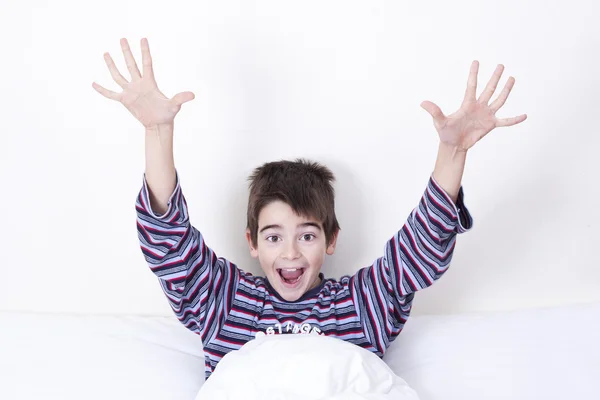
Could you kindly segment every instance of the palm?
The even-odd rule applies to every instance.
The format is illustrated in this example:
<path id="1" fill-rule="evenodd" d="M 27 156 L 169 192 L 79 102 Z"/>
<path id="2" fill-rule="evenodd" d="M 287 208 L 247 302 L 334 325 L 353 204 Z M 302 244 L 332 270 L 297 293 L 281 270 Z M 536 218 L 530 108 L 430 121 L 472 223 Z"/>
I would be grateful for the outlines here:
<path id="1" fill-rule="evenodd" d="M 495 117 L 489 109 L 476 102 L 466 105 L 440 122 L 434 121 L 435 126 L 438 132 L 441 142 L 455 146 L 463 146 L 467 148 L 471 147 L 481 138 L 489 132 L 495 127 Z"/>
<path id="2" fill-rule="evenodd" d="M 112 77 L 123 90 L 121 93 L 112 92 L 93 82 L 93 88 L 106 97 L 121 102 L 134 116 L 146 128 L 172 123 L 182 104 L 193 99 L 194 95 L 190 92 L 182 92 L 170 99 L 159 90 L 155 80 L 152 66 L 152 62 L 147 39 L 142 39 L 141 44 L 142 52 L 143 76 L 140 72 L 134 59 L 126 39 L 121 39 L 121 46 L 132 81 L 127 81 L 119 72 L 109 54 L 105 53 L 104 57 Z"/>
<path id="3" fill-rule="evenodd" d="M 498 119 L 495 115 L 505 102 L 514 84 L 514 78 L 510 78 L 498 98 L 492 104 L 488 103 L 494 92 L 503 70 L 503 66 L 499 65 L 480 97 L 476 98 L 478 62 L 474 61 L 471 67 L 467 88 L 463 102 L 459 110 L 449 116 L 445 116 L 437 105 L 427 100 L 420 105 L 432 115 L 435 127 L 442 143 L 446 144 L 461 150 L 467 150 L 496 127 L 515 125 L 527 119 L 525 114 L 512 118 Z"/>
<path id="4" fill-rule="evenodd" d="M 166 124 L 173 120 L 177 113 L 172 107 L 171 102 L 157 87 L 153 87 L 152 83 L 145 79 L 132 82 L 122 91 L 120 101 L 145 127 Z"/>

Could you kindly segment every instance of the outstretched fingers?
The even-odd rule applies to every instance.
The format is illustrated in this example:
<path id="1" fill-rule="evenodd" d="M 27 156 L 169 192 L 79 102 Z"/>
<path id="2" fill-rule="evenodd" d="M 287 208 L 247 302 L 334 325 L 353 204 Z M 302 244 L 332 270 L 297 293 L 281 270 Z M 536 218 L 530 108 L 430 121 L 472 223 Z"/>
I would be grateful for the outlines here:
<path id="1" fill-rule="evenodd" d="M 506 127 L 515 125 L 520 123 L 526 120 L 527 119 L 527 115 L 526 114 L 522 114 L 522 115 L 516 117 L 500 119 L 497 119 L 496 126 L 499 127 Z"/>
<path id="2" fill-rule="evenodd" d="M 434 120 L 441 120 L 445 117 L 441 109 L 435 103 L 428 101 L 423 101 L 420 106 L 432 116 Z"/>
<path id="3" fill-rule="evenodd" d="M 120 101 L 120 94 L 105 88 L 93 81 L 92 86 L 93 88 L 105 97 L 113 100 Z"/>
<path id="4" fill-rule="evenodd" d="M 152 59 L 147 38 L 142 38 L 141 41 L 142 64 L 143 68 L 143 76 L 148 78 L 155 81 L 152 63 Z"/>
<path id="5" fill-rule="evenodd" d="M 122 88 L 124 88 L 129 82 L 121 75 L 116 66 L 112 58 L 108 52 L 104 54 L 104 58 L 105 62 L 114 81 Z"/>
<path id="6" fill-rule="evenodd" d="M 479 66 L 479 62 L 476 60 L 472 62 L 468 79 L 467 86 L 464 98 L 463 103 L 468 102 L 473 102 L 476 100 L 477 80 Z"/>
<path id="7" fill-rule="evenodd" d="M 171 99 L 171 103 L 175 106 L 173 107 L 178 107 L 182 105 L 184 103 L 192 100 L 196 97 L 195 96 L 192 92 L 186 91 L 188 92 L 182 92 L 177 94 Z"/>
<path id="8" fill-rule="evenodd" d="M 504 88 L 498 97 L 490 106 L 490 108 L 494 114 L 504 105 L 515 83 L 515 78 L 511 76 L 506 83 Z"/>
<path id="9" fill-rule="evenodd" d="M 493 74 L 481 95 L 478 100 L 481 104 L 488 104 L 489 100 L 493 95 L 497 87 L 499 81 L 502 75 L 504 68 L 503 64 L 499 64 Z"/>
<path id="10" fill-rule="evenodd" d="M 128 42 L 125 38 L 121 38 L 120 41 L 121 48 L 125 58 L 126 64 L 131 76 L 132 80 L 141 79 L 141 74 L 137 66 L 136 62 L 129 46 Z"/>

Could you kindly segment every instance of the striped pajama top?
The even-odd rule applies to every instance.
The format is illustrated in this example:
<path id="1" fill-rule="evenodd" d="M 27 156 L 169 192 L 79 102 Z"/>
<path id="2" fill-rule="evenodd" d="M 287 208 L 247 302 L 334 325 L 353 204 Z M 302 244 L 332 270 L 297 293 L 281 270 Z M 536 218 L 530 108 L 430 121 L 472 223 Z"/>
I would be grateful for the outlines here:
<path id="1" fill-rule="evenodd" d="M 225 258 L 220 257 L 207 245 L 201 232 L 190 224 L 187 205 L 177 175 L 177 183 L 168 203 L 168 210 L 162 215 L 156 215 L 151 209 L 147 184 L 144 176 L 142 187 L 136 201 L 138 237 L 142 252 L 151 270 L 156 276 L 175 315 L 186 328 L 200 335 L 205 355 L 205 378 L 209 377 L 222 357 L 230 351 L 238 349 L 259 334 L 320 334 L 345 340 L 367 349 L 381 357 L 403 328 L 409 316 L 415 292 L 431 285 L 447 270 L 452 258 L 457 234 L 471 230 L 473 219 L 464 204 L 464 193 L 461 185 L 456 205 L 431 175 L 422 197 L 401 228 L 386 244 L 383 255 L 368 266 L 362 267 L 353 275 L 345 275 L 338 280 L 326 279 L 320 272 L 321 284 L 305 293 L 299 300 L 291 302 L 282 299 L 266 279 L 246 272 Z"/>

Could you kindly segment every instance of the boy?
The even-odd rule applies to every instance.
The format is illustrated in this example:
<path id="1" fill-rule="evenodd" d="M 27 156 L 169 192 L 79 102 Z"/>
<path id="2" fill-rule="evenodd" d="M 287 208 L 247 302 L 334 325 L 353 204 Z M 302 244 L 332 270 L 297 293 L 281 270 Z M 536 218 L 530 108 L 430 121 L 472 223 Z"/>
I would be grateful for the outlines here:
<path id="1" fill-rule="evenodd" d="M 384 255 L 352 276 L 343 276 L 340 280 L 326 279 L 320 271 L 325 254 L 334 254 L 339 227 L 334 210 L 333 174 L 324 166 L 303 160 L 272 162 L 257 168 L 251 177 L 246 236 L 252 256 L 258 259 L 266 277 L 255 277 L 223 258 L 219 258 L 206 244 L 201 233 L 190 224 L 187 208 L 173 160 L 173 121 L 182 104 L 195 98 L 191 92 L 183 92 L 169 99 L 158 90 L 153 74 L 148 40 L 141 40 L 143 75 L 139 71 L 126 39 L 121 39 L 121 45 L 131 77 L 130 83 L 118 72 L 109 54 L 105 52 L 105 59 L 112 76 L 124 90 L 119 95 L 94 83 L 93 87 L 104 96 L 121 102 L 145 127 L 146 167 L 142 188 L 136 202 L 138 230 L 141 249 L 150 268 L 156 275 L 176 316 L 189 329 L 199 334 L 204 346 L 207 379 L 224 355 L 262 334 L 309 333 L 337 337 L 363 347 L 382 357 L 391 343 L 402 330 L 410 312 L 415 292 L 429 286 L 447 270 L 452 257 L 457 234 L 468 231 L 472 226 L 472 218 L 465 206 L 461 181 L 467 150 L 495 127 L 512 125 L 525 121 L 526 115 L 508 119 L 496 119 L 495 114 L 506 100 L 515 81 L 511 76 L 500 96 L 488 106 L 504 68 L 500 64 L 481 96 L 476 100 L 478 62 L 473 62 L 463 103 L 457 113 L 447 116 L 432 102 L 424 102 L 420 105 L 431 114 L 440 139 L 438 158 L 422 198 L 401 229 L 387 242 Z"/>

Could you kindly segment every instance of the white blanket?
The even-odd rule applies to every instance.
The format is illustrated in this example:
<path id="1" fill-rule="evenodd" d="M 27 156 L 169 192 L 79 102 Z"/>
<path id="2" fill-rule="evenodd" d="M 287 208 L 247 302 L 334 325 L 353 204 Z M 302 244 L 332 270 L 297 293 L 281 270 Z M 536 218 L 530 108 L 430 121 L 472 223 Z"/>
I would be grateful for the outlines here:
<path id="1" fill-rule="evenodd" d="M 385 363 L 417 392 L 420 400 L 599 400 L 598 379 L 600 375 L 600 302 L 594 302 L 533 309 L 448 315 L 412 315 L 401 334 L 386 352 Z M 184 328 L 175 317 L 115 316 L 86 316 L 0 311 L 0 400 L 190 400 L 196 397 L 204 382 L 204 355 L 199 336 Z M 348 359 L 335 345 L 330 352 L 310 355 L 306 364 L 321 371 L 312 384 L 295 379 L 290 383 L 303 385 L 305 394 L 317 394 L 320 377 L 348 372 Z M 261 370 L 249 372 L 275 376 L 280 373 L 274 367 L 291 369 L 283 363 L 296 357 L 274 354 Z M 242 376 L 244 380 L 240 387 L 248 391 L 247 376 Z M 201 400 L 219 400 L 218 396 Z M 335 371 L 326 370 L 335 365 Z"/>
<path id="2" fill-rule="evenodd" d="M 244 345 L 240 350 L 228 353 L 220 362 L 211 376 L 202 387 L 195 400 L 215 399 L 224 400 L 343 400 L 419 400 L 416 392 L 402 379 L 396 375 L 379 357 L 365 349 L 342 340 L 314 334 L 299 334 L 295 335 L 272 335 L 260 336 Z"/>

